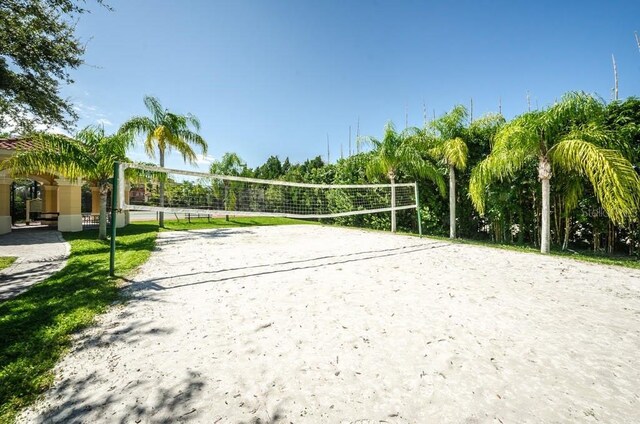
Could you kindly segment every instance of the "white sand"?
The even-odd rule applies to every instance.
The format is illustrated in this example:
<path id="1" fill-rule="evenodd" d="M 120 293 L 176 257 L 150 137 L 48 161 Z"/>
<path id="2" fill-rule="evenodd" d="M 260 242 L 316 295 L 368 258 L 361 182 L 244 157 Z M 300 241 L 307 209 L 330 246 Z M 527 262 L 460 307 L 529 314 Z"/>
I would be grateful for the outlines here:
<path id="1" fill-rule="evenodd" d="M 640 272 L 626 269 L 593 265 L 563 259 L 372 232 L 316 226 L 285 226 L 160 234 L 159 249 L 138 274 L 131 288 L 132 300 L 107 312 L 96 327 L 85 332 L 56 370 L 58 379 L 43 401 L 22 416 L 23 421 L 82 422 L 191 422 L 214 423 L 259 422 L 327 423 L 346 422 L 503 422 L 640 422 Z"/>

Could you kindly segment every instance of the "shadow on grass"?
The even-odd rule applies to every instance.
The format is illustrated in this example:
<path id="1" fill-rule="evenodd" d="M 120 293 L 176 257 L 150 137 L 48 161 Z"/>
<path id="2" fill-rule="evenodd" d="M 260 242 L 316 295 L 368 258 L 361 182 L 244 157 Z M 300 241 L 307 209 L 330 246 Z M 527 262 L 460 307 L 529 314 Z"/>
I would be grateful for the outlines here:
<path id="1" fill-rule="evenodd" d="M 109 243 L 97 240 L 97 231 L 65 234 L 65 238 L 71 245 L 71 253 L 66 266 L 60 271 L 26 292 L 0 304 L 0 422 L 12 422 L 19 409 L 31 403 L 51 384 L 53 377 L 51 370 L 59 358 L 69 345 L 71 334 L 92 323 L 95 315 L 101 313 L 111 304 L 119 299 L 117 280 L 108 278 Z M 145 225 L 132 225 L 119 231 L 118 242 L 119 250 L 116 260 L 116 266 L 121 273 L 126 273 L 144 262 L 155 246 L 156 227 Z"/>

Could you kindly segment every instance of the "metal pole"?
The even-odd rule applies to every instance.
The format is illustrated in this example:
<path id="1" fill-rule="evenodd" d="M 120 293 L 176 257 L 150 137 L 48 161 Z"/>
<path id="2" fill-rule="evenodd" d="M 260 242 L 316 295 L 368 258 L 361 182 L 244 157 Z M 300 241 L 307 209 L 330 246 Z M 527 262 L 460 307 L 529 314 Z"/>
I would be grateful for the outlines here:
<path id="1" fill-rule="evenodd" d="M 418 225 L 419 235 L 421 237 L 422 237 L 422 233 L 421 214 L 420 209 L 419 192 L 418 185 L 416 181 L 415 186 L 416 205 Z"/>
<path id="2" fill-rule="evenodd" d="M 114 170 L 112 187 L 111 222 L 110 256 L 110 262 L 109 275 L 113 277 L 115 274 L 115 263 L 116 241 L 116 221 L 117 217 L 118 183 L 119 169 L 120 165 L 119 162 L 115 162 L 113 170 Z"/>

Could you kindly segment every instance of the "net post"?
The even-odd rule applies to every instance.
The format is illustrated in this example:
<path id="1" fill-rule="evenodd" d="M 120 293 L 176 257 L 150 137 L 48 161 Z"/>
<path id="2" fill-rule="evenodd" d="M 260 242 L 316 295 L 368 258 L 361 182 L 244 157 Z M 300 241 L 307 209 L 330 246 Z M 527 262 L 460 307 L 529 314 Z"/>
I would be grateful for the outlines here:
<path id="1" fill-rule="evenodd" d="M 420 208 L 419 193 L 418 184 L 419 183 L 415 182 L 415 188 L 416 206 L 417 216 L 418 226 L 419 236 L 422 237 L 422 233 L 421 214 Z"/>
<path id="2" fill-rule="evenodd" d="M 110 253 L 109 276 L 113 277 L 115 274 L 115 262 L 116 240 L 116 227 L 118 195 L 118 185 L 120 174 L 120 162 L 114 162 L 113 174 L 112 191 L 111 229 L 110 248 Z"/>

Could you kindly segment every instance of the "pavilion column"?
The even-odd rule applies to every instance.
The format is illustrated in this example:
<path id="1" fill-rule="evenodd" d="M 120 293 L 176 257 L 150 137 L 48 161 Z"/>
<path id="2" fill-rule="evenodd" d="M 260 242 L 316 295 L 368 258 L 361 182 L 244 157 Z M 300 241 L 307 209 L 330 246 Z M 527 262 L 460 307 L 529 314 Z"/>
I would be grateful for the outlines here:
<path id="1" fill-rule="evenodd" d="M 0 234 L 5 234 L 11 232 L 12 223 L 11 216 L 10 206 L 11 186 L 13 180 L 5 175 L 5 173 L 0 173 Z"/>
<path id="2" fill-rule="evenodd" d="M 91 187 L 91 193 L 92 205 L 91 214 L 94 215 L 99 215 L 100 211 L 100 191 L 99 187 Z"/>
<path id="3" fill-rule="evenodd" d="M 46 184 L 42 186 L 42 213 L 58 213 L 58 186 L 54 185 L 48 185 Z"/>
<path id="4" fill-rule="evenodd" d="M 58 225 L 58 230 L 64 232 L 76 232 L 82 230 L 81 197 L 81 193 L 82 181 L 71 181 L 64 178 L 57 178 L 56 181 L 58 185 L 58 204 L 59 208 Z"/>

